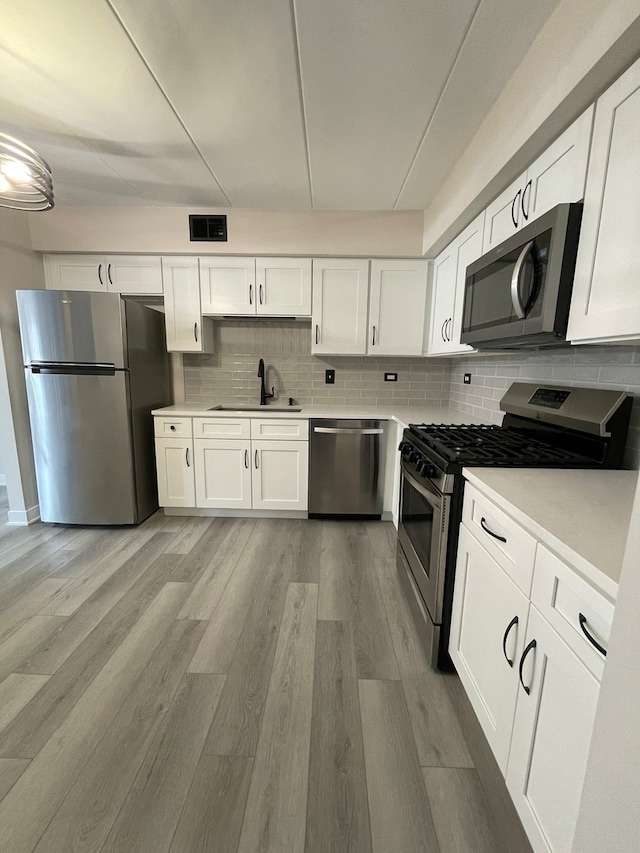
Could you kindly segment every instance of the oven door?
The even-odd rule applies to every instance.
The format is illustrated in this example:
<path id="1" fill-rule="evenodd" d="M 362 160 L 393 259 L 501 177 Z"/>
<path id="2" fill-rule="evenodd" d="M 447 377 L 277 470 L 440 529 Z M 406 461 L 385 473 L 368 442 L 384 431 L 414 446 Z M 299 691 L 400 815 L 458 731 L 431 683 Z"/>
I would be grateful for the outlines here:
<path id="1" fill-rule="evenodd" d="M 442 618 L 443 595 L 449 520 L 450 497 L 443 494 L 426 479 L 418 481 L 403 461 L 401 468 L 401 498 L 398 537 L 409 567 L 433 622 L 440 625 Z"/>

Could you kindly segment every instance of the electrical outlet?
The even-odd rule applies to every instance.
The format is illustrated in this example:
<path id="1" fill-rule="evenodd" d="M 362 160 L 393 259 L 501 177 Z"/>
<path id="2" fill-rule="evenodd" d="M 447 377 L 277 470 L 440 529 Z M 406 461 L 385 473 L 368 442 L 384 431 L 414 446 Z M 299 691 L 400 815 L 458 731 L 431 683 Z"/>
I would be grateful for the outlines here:
<path id="1" fill-rule="evenodd" d="M 463 383 L 469 385 L 471 384 L 471 374 L 466 372 L 463 376 Z"/>
<path id="2" fill-rule="evenodd" d="M 397 382 L 398 380 L 398 374 L 394 372 L 385 372 L 384 375 L 384 381 L 387 382 Z"/>
<path id="3" fill-rule="evenodd" d="M 325 384 L 335 384 L 335 369 L 327 369 L 325 372 Z"/>

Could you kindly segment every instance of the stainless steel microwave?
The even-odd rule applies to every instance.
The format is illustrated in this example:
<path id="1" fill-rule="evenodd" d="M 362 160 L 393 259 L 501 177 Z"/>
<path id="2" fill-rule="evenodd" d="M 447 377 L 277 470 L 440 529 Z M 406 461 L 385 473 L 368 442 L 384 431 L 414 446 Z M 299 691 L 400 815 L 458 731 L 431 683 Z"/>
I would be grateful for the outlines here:
<path id="1" fill-rule="evenodd" d="M 559 204 L 469 266 L 466 271 L 461 341 L 481 349 L 522 348 L 560 345 L 566 342 L 566 333 L 582 213 L 582 203 Z"/>

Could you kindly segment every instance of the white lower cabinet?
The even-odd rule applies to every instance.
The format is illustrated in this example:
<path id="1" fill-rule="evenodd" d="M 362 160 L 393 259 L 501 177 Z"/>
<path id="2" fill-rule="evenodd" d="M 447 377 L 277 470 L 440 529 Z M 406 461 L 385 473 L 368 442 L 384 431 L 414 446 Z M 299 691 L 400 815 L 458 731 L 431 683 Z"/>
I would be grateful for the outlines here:
<path id="1" fill-rule="evenodd" d="M 516 534 L 519 523 L 505 514 L 509 507 L 499 507 L 477 490 L 467 485 L 459 543 L 449 650 L 456 669 L 501 770 L 532 847 L 536 853 L 571 853 L 613 606 L 602 593 L 538 541 L 536 547 L 531 584 L 531 549 L 524 547 Z M 512 549 L 508 556 L 485 549 L 484 530 L 504 516 L 512 527 L 501 527 L 500 535 Z M 470 526 L 477 512 L 483 525 Z M 531 539 L 531 533 L 520 527 L 521 532 Z"/>
<path id="2" fill-rule="evenodd" d="M 156 436 L 155 442 L 159 505 L 169 507 L 194 507 L 195 501 L 194 466 L 193 441 L 189 438 L 160 438 Z"/>
<path id="3" fill-rule="evenodd" d="M 575 829 L 599 691 L 599 681 L 539 613 L 535 606 L 531 605 L 524 648 L 528 651 L 523 662 L 506 780 L 509 791 L 534 850 L 570 853 Z"/>
<path id="4" fill-rule="evenodd" d="M 308 506 L 308 421 L 299 419 L 204 418 L 172 418 L 158 415 L 155 419 L 156 453 L 160 506 L 234 510 L 306 511 Z M 164 438 L 167 434 L 181 437 Z"/>

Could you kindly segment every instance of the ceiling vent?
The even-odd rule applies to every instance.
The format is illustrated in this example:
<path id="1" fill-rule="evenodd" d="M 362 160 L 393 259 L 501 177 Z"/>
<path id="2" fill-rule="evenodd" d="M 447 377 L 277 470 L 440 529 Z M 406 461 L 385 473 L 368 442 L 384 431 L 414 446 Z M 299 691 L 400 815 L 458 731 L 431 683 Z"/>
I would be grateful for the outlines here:
<path id="1" fill-rule="evenodd" d="M 210 241 L 215 242 L 227 242 L 227 215 L 189 215 L 189 225 L 190 241 L 206 242 Z"/>

